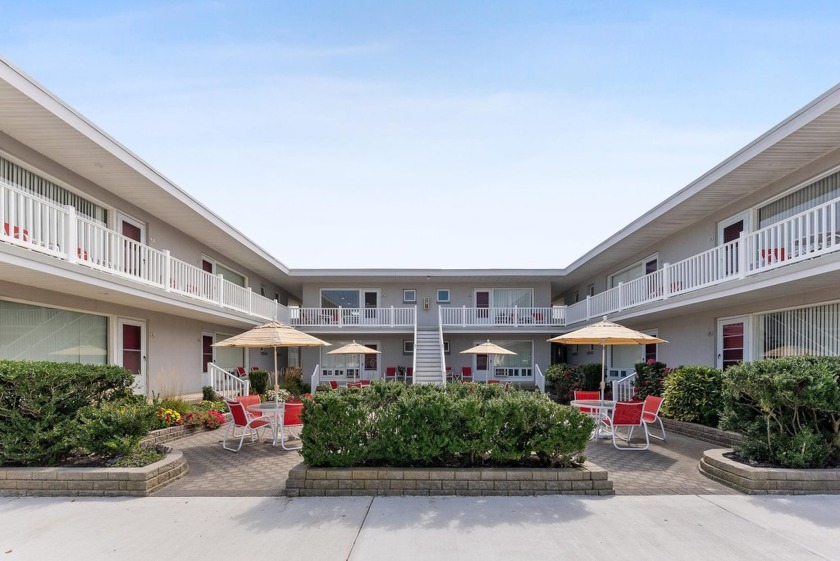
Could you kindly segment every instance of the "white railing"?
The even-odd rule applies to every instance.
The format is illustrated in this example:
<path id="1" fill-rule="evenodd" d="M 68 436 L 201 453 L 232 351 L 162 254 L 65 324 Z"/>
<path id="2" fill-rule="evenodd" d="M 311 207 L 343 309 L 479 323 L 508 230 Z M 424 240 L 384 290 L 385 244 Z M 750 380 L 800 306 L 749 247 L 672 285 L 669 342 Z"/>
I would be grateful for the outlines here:
<path id="1" fill-rule="evenodd" d="M 608 290 L 567 307 L 564 324 L 569 325 L 707 287 L 757 274 L 828 253 L 840 251 L 840 198 L 828 202 L 751 233 L 742 233 L 739 239 L 725 243 L 673 264 L 665 263 L 661 269 Z"/>
<path id="2" fill-rule="evenodd" d="M 76 217 L 76 261 L 91 267 L 158 286 L 165 286 L 165 273 L 167 254 L 140 243 L 87 218 Z"/>
<path id="3" fill-rule="evenodd" d="M 635 372 L 618 380 L 612 382 L 612 398 L 616 401 L 633 401 L 635 393 L 633 383 L 637 376 Z"/>
<path id="4" fill-rule="evenodd" d="M 289 319 L 288 309 L 276 302 L 224 280 L 221 275 L 214 275 L 190 264 L 171 257 L 168 251 L 157 250 L 109 229 L 102 223 L 77 215 L 73 207 L 60 205 L 21 189 L 0 178 L 0 216 L 2 224 L 0 240 L 95 269 L 103 271 L 215 305 L 232 309 L 261 319 Z"/>
<path id="5" fill-rule="evenodd" d="M 415 321 L 413 332 L 413 339 L 414 343 L 413 345 L 414 351 L 412 354 L 412 383 L 416 383 L 417 377 L 417 325 Z"/>
<path id="6" fill-rule="evenodd" d="M 444 348 L 443 327 L 441 320 L 441 316 L 442 312 L 439 306 L 438 311 L 439 318 L 438 327 L 440 360 L 441 374 L 441 380 L 440 384 L 444 386 L 447 382 L 446 371 L 446 364 Z"/>
<path id="7" fill-rule="evenodd" d="M 462 306 L 463 307 L 441 307 L 440 321 L 443 326 L 450 327 L 466 327 L 481 326 L 502 327 L 506 326 L 521 327 L 559 326 L 564 325 L 565 315 L 560 307 L 504 307 L 478 308 Z"/>
<path id="8" fill-rule="evenodd" d="M 176 259 L 170 259 L 169 290 L 179 294 L 217 303 L 221 306 L 222 300 L 222 293 L 221 286 L 224 281 L 221 276 L 209 273 L 200 268 Z"/>
<path id="9" fill-rule="evenodd" d="M 2 228 L 0 235 L 4 241 L 60 257 L 62 252 L 67 234 L 67 218 L 68 208 L 39 197 L 34 196 L 16 188 L 4 180 L 0 178 L 0 221 Z"/>
<path id="10" fill-rule="evenodd" d="M 536 388 L 540 393 L 545 393 L 545 377 L 540 368 L 538 364 L 535 363 L 534 367 L 535 377 L 535 382 Z"/>
<path id="11" fill-rule="evenodd" d="M 311 392 L 315 393 L 320 385 L 321 380 L 320 379 L 320 364 L 316 364 L 315 368 L 311 376 L 310 383 Z"/>
<path id="12" fill-rule="evenodd" d="M 290 318 L 290 324 L 296 327 L 400 327 L 411 327 L 415 325 L 416 307 L 401 308 L 392 306 L 387 308 L 296 308 Z"/>
<path id="13" fill-rule="evenodd" d="M 216 393 L 222 396 L 226 399 L 232 399 L 238 396 L 245 396 L 249 395 L 249 380 L 232 374 L 212 363 L 208 363 L 208 372 L 210 381 L 210 385 Z"/>

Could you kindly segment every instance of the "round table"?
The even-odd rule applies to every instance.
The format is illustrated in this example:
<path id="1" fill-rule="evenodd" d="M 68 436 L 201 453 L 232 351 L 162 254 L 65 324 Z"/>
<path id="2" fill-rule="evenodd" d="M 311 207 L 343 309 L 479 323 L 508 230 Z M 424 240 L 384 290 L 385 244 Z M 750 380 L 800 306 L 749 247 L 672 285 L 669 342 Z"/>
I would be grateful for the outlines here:
<path id="1" fill-rule="evenodd" d="M 610 416 L 610 414 L 614 408 L 616 402 L 612 400 L 571 400 L 570 405 L 580 410 L 585 409 L 589 409 L 585 413 L 591 416 L 596 423 L 596 429 L 593 436 L 596 440 L 601 436 L 609 436 L 612 434 L 604 424 L 602 415 Z"/>
<path id="2" fill-rule="evenodd" d="M 255 415 L 269 417 L 271 426 L 273 438 L 272 443 L 273 447 L 277 445 L 279 430 L 282 425 L 283 417 L 285 410 L 285 401 L 270 401 L 248 407 L 248 411 Z"/>

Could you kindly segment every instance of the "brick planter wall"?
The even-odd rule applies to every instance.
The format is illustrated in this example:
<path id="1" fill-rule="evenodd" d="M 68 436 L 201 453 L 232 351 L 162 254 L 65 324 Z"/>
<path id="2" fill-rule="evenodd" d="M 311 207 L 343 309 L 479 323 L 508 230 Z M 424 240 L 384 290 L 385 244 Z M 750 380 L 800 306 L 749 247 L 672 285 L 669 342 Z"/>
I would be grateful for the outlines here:
<path id="1" fill-rule="evenodd" d="M 840 494 L 840 469 L 792 469 L 752 467 L 724 457 L 724 454 L 732 451 L 728 449 L 715 449 L 706 451 L 700 463 L 700 471 L 709 478 L 748 494 L 792 495 L 807 494 Z"/>
<path id="2" fill-rule="evenodd" d="M 460 495 L 464 496 L 551 495 L 563 494 L 586 495 L 614 495 L 613 482 L 607 479 L 607 471 L 587 461 L 582 468 L 475 468 L 471 469 L 439 468 L 308 468 L 302 463 L 291 470 L 286 485 L 286 496 L 370 496 L 393 495 Z"/>
<path id="3" fill-rule="evenodd" d="M 137 468 L 62 468 L 58 467 L 40 468 L 0 468 L 0 495 L 9 496 L 146 496 L 186 474 L 189 468 L 182 452 L 170 450 L 165 458 L 148 466 Z"/>
<path id="4" fill-rule="evenodd" d="M 671 432 L 688 436 L 707 442 L 727 447 L 732 447 L 740 443 L 743 437 L 739 433 L 708 427 L 694 423 L 690 423 L 662 417 L 666 432 L 666 434 Z"/>
<path id="5" fill-rule="evenodd" d="M 174 426 L 156 430 L 149 432 L 148 436 L 141 441 L 141 445 L 155 445 L 164 444 L 171 441 L 186 437 L 199 432 L 204 432 L 210 430 L 224 430 L 224 424 L 218 429 L 209 429 L 202 427 L 191 429 L 184 426 Z M 225 423 L 230 422 L 231 418 L 230 413 L 224 413 Z"/>

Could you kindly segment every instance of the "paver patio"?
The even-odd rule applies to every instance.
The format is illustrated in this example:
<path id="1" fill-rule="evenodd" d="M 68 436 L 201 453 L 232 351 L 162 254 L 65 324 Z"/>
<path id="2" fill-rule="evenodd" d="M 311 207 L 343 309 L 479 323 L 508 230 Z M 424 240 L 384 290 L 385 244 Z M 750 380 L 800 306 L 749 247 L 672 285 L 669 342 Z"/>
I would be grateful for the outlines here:
<path id="1" fill-rule="evenodd" d="M 294 451 L 285 451 L 265 441 L 254 443 L 246 442 L 238 453 L 223 450 L 221 445 L 224 432 L 224 428 L 216 431 L 203 432 L 168 443 L 183 452 L 190 467 L 189 474 L 158 492 L 154 496 L 278 496 L 283 494 L 290 469 L 302 461 L 300 454 Z M 589 444 L 586 453 L 590 460 L 608 471 L 617 495 L 715 495 L 738 494 L 736 491 L 708 479 L 697 471 L 704 450 L 721 447 L 678 434 L 669 434 L 666 442 L 653 441 L 649 450 L 641 452 L 625 452 L 614 449 L 610 440 L 604 439 Z"/>

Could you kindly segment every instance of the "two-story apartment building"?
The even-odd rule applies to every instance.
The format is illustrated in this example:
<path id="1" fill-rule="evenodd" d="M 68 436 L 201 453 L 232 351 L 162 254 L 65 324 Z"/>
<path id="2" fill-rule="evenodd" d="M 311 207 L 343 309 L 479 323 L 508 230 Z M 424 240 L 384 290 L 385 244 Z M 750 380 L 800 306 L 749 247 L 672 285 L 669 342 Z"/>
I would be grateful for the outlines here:
<path id="1" fill-rule="evenodd" d="M 136 372 L 138 392 L 197 393 L 216 370 L 272 366 L 274 349 L 220 349 L 212 343 L 271 319 L 281 320 L 336 345 L 354 340 L 382 351 L 379 355 L 328 355 L 327 348 L 277 349 L 280 365 L 301 366 L 307 379 L 340 381 L 384 377 L 391 368 L 411 369 L 413 382 L 444 383 L 448 368 L 457 373 L 466 367 L 476 380 L 505 380 L 528 386 L 541 384 L 541 371 L 553 361 L 598 362 L 600 353 L 589 347 L 553 347 L 545 340 L 605 316 L 670 341 L 666 346 L 613 348 L 607 358 L 612 378 L 619 378 L 641 359 L 654 357 L 671 364 L 729 365 L 739 361 L 788 354 L 839 354 L 840 326 L 836 282 L 840 276 L 840 89 L 834 88 L 617 233 L 565 269 L 517 270 L 291 270 L 7 61 L 0 62 L 0 358 L 119 363 Z M 460 352 L 488 339 L 517 353 L 509 356 L 466 355 Z"/>

